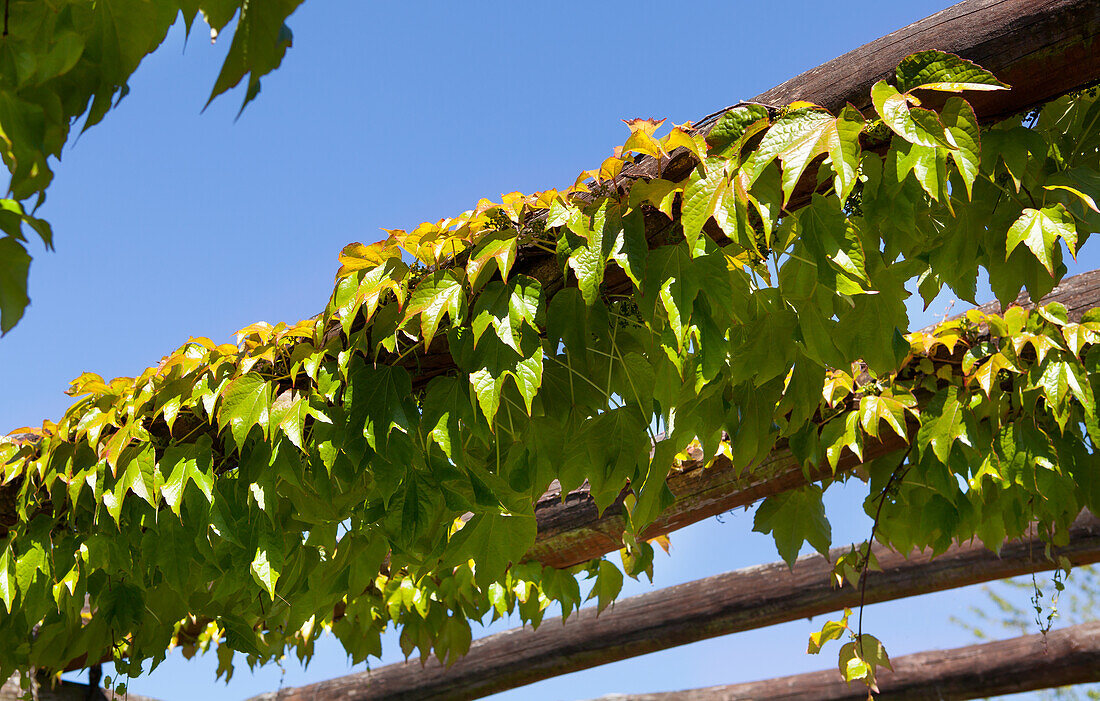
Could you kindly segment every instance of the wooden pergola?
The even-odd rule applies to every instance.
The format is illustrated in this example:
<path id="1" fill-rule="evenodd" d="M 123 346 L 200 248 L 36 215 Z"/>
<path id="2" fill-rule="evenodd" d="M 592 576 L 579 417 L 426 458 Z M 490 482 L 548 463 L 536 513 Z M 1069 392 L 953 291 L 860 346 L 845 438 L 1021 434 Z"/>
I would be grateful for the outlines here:
<path id="1" fill-rule="evenodd" d="M 547 619 L 540 627 L 511 630 L 475 640 L 467 656 L 446 669 L 436 660 L 413 660 L 314 684 L 260 695 L 256 700 L 472 699 L 559 675 L 691 642 L 871 603 L 908 597 L 1053 568 L 1037 537 L 1008 543 L 997 554 L 976 543 L 958 544 L 935 558 L 924 552 L 898 553 L 874 546 L 881 571 L 867 572 L 863 591 L 830 583 L 831 565 L 819 555 L 800 558 L 791 569 L 782 563 L 760 565 L 622 600 L 597 617 L 594 609 L 583 609 L 564 622 Z M 939 49 L 973 60 L 1013 86 L 1013 90 L 975 94 L 971 102 L 982 123 L 991 123 L 1100 82 L 1100 3 L 1096 0 L 967 0 L 821 65 L 751 100 L 776 105 L 804 99 L 836 112 L 847 103 L 865 109 L 871 84 L 891 73 L 901 58 L 920 50 Z M 893 671 L 879 674 L 883 698 L 963 699 L 1100 680 L 1100 623 L 1089 623 L 1049 634 L 895 658 Z M 700 454 L 668 478 L 676 502 L 642 535 L 651 538 L 805 484 L 833 478 L 827 464 L 807 474 L 785 446 L 779 445 L 749 479 L 739 477 L 728 459 L 707 463 Z M 601 514 L 584 487 L 565 495 L 551 489 L 535 507 L 539 535 L 527 558 L 563 569 L 622 548 L 624 494 Z M 779 679 L 671 693 L 605 697 L 608 701 L 663 701 L 667 699 L 866 699 L 865 687 L 845 684 L 836 669 Z M 1062 302 L 1074 320 L 1100 303 L 1100 270 L 1068 279 L 1043 300 Z M 1100 519 L 1084 512 L 1075 523 L 1067 545 L 1054 551 L 1076 565 L 1100 562 Z M 645 161 L 624 169 L 619 186 L 659 174 L 668 179 L 691 166 L 688 154 L 674 152 L 666 162 Z M 882 441 L 865 445 L 864 462 L 904 446 L 901 438 L 884 434 Z M 449 356 L 421 361 L 416 387 L 448 369 Z M 87 698 L 88 687 L 68 683 L 40 698 Z M 790 209 L 806 204 L 813 185 L 796 190 Z M 857 456 L 845 452 L 838 469 L 846 472 L 860 464 Z M 11 682 L 0 690 L 0 699 L 14 698 Z M 717 118 L 712 115 L 696 124 L 704 132 Z M 605 285 L 614 289 L 618 279 L 609 272 Z M 812 174 L 801 182 L 816 183 Z"/>

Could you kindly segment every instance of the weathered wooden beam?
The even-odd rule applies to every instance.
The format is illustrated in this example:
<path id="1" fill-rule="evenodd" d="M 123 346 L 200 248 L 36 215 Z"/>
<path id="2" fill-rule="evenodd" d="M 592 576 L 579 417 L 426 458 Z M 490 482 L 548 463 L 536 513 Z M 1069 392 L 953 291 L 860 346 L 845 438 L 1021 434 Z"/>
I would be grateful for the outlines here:
<path id="1" fill-rule="evenodd" d="M 980 698 L 1100 681 L 1100 622 L 1090 622 L 1059 630 L 971 646 L 900 656 L 892 660 L 893 670 L 881 669 L 877 678 L 881 698 L 902 701 L 932 700 L 945 701 Z M 846 684 L 836 668 L 763 681 L 660 693 L 606 695 L 594 701 L 736 701 L 740 700 L 805 701 L 865 701 L 868 691 L 861 683 Z"/>
<path id="2" fill-rule="evenodd" d="M 754 101 L 770 104 L 787 104 L 796 100 L 810 101 L 837 112 L 848 102 L 861 109 L 870 107 L 870 86 L 881 79 L 892 78 L 895 67 L 905 56 L 923 50 L 934 49 L 955 53 L 982 66 L 1013 87 L 1011 91 L 967 94 L 979 118 L 986 123 L 1011 116 L 1100 81 L 1100 4 L 1092 0 L 967 0 L 925 18 L 823 64 L 757 96 Z"/>
<path id="3" fill-rule="evenodd" d="M 451 700 L 476 698 L 552 677 L 696 641 L 836 611 L 860 604 L 860 592 L 851 586 L 838 589 L 831 584 L 831 563 L 818 555 L 799 558 L 790 570 L 782 562 L 746 568 L 622 600 L 598 616 L 594 608 L 581 609 L 564 622 L 559 618 L 548 619 L 536 630 L 526 626 L 476 640 L 467 655 L 447 670 L 434 659 L 409 661 L 302 687 L 279 691 L 279 701 Z M 874 551 L 882 570 L 867 574 L 865 600 L 868 604 L 929 593 L 1051 568 L 1053 563 L 1042 558 L 1043 544 L 1036 538 L 1006 543 L 999 556 L 978 543 L 953 546 L 937 558 L 917 551 L 904 556 L 877 545 Z M 1100 562 L 1100 519 L 1084 512 L 1072 526 L 1068 546 L 1055 550 L 1076 565 Z M 848 551 L 839 547 L 830 553 L 830 561 Z M 273 695 L 263 695 L 253 701 L 273 699 Z"/>
<path id="4" fill-rule="evenodd" d="M 747 506 L 763 498 L 806 484 L 806 474 L 785 445 L 779 445 L 762 464 L 753 468 L 751 477 L 739 476 L 731 463 L 723 458 L 706 467 L 701 455 L 668 478 L 669 486 L 677 500 L 642 534 L 648 538 L 670 532 L 731 509 Z M 556 567 L 567 567 L 622 548 L 621 536 L 624 529 L 623 495 L 603 512 L 599 513 L 585 486 L 572 492 L 562 501 L 560 492 L 549 492 L 538 501 L 535 511 L 538 527 L 538 538 L 528 557 Z M 1041 303 L 1060 302 L 1066 306 L 1072 319 L 1079 319 L 1084 312 L 1100 305 L 1100 270 L 1068 278 L 1043 299 Z M 904 447 L 904 443 L 891 433 L 885 442 L 867 443 L 864 455 L 866 461 Z M 853 454 L 845 453 L 837 470 L 844 471 L 853 468 L 858 462 Z M 809 472 L 810 480 L 820 480 L 832 474 L 826 465 Z M 986 312 L 1000 311 L 997 302 L 980 307 Z M 1023 295 L 1016 303 L 1026 307 L 1034 306 Z"/>

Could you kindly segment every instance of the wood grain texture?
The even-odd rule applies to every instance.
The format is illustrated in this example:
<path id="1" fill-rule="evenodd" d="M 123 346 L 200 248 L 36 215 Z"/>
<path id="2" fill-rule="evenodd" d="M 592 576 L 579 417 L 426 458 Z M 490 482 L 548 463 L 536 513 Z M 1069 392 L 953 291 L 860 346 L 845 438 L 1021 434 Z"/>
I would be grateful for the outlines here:
<path id="1" fill-rule="evenodd" d="M 700 640 L 832 612 L 860 604 L 859 591 L 850 586 L 835 589 L 830 582 L 831 564 L 819 555 L 799 558 L 791 569 L 781 562 L 747 568 L 621 600 L 597 617 L 594 607 L 580 610 L 563 623 L 560 618 L 546 619 L 536 631 L 527 626 L 475 640 L 467 656 L 447 670 L 433 658 L 422 665 L 418 659 L 278 693 L 278 701 L 373 701 L 473 699 L 548 678 Z M 978 543 L 954 546 L 936 558 L 917 551 L 904 556 L 877 545 L 874 552 L 883 570 L 867 574 L 866 604 L 886 601 L 1049 569 L 1053 563 L 1042 559 L 1043 546 L 1037 538 L 1007 543 L 998 556 Z M 1100 562 L 1100 519 L 1083 512 L 1071 529 L 1069 545 L 1057 551 L 1076 565 Z M 830 553 L 830 561 L 848 551 L 839 547 Z M 253 701 L 274 701 L 275 694 L 254 697 Z"/>
<path id="2" fill-rule="evenodd" d="M 1100 681 L 1100 622 L 1090 622 L 1059 630 L 965 647 L 900 656 L 892 660 L 893 671 L 882 669 L 878 676 L 879 698 L 901 701 L 948 701 L 979 698 Z M 595 701 L 803 701 L 865 701 L 867 690 L 860 683 L 846 684 L 836 668 L 756 682 L 661 693 L 607 695 Z"/>
<path id="3" fill-rule="evenodd" d="M 1003 93 L 967 94 L 981 120 L 987 122 L 1003 119 L 1100 80 L 1100 52 L 1096 43 L 1100 28 L 1100 3 L 1087 0 L 971 0 L 953 6 L 867 44 L 800 75 L 754 98 L 757 102 L 786 104 L 795 100 L 812 101 L 836 112 L 848 102 L 863 110 L 870 106 L 869 87 L 878 80 L 892 77 L 895 66 L 908 54 L 932 48 L 957 54 L 988 69 L 1014 89 Z"/>

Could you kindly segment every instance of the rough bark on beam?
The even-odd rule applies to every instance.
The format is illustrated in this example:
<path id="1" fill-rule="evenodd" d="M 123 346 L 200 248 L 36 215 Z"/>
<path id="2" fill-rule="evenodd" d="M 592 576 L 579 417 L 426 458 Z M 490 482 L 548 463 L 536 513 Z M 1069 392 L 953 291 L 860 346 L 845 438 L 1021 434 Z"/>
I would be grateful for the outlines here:
<path id="1" fill-rule="evenodd" d="M 730 462 L 723 458 L 704 468 L 705 460 L 696 460 L 686 464 L 681 471 L 668 476 L 668 484 L 677 499 L 643 534 L 646 539 L 670 532 L 731 509 L 747 506 L 763 498 L 807 484 L 807 478 L 798 462 L 784 445 L 779 445 L 762 465 L 754 467 L 751 479 L 740 477 Z M 622 548 L 621 536 L 624 529 L 622 495 L 600 515 L 586 488 L 569 493 L 563 503 L 559 492 L 549 492 L 538 501 L 535 511 L 538 527 L 538 538 L 528 557 L 556 567 L 567 567 Z M 1060 302 L 1067 307 L 1071 319 L 1078 320 L 1085 311 L 1100 306 L 1100 270 L 1068 278 L 1043 299 L 1041 303 Z M 870 460 L 903 447 L 901 440 L 889 433 L 885 443 L 868 442 L 863 458 Z M 856 457 L 846 452 L 838 469 L 843 472 L 857 465 Z M 832 474 L 826 465 L 809 474 L 811 480 L 819 480 Z M 995 301 L 980 308 L 988 312 L 1000 311 Z M 1016 303 L 1031 308 L 1030 301 L 1023 295 Z"/>
<path id="2" fill-rule="evenodd" d="M 800 558 L 791 570 L 782 562 L 738 570 L 619 601 L 597 618 L 594 607 L 580 610 L 563 623 L 560 618 L 546 619 L 536 631 L 526 626 L 476 640 L 467 655 L 447 670 L 432 658 L 423 667 L 418 659 L 311 685 L 279 691 L 279 701 L 344 701 L 451 700 L 476 698 L 552 677 L 708 638 L 819 615 L 860 604 L 860 592 L 849 585 L 838 590 L 831 585 L 831 564 L 819 555 Z M 1006 543 L 999 556 L 977 543 L 952 547 L 936 558 L 917 551 L 904 556 L 877 545 L 874 551 L 882 570 L 867 574 L 865 600 L 868 604 L 939 591 L 1051 568 L 1053 563 L 1042 558 L 1043 545 L 1037 538 Z M 1100 519 L 1084 512 L 1073 524 L 1068 547 L 1055 550 L 1076 565 L 1100 562 Z M 839 547 L 830 553 L 830 561 L 848 551 Z M 261 695 L 252 701 L 270 701 L 275 695 Z"/>
<path id="3" fill-rule="evenodd" d="M 811 101 L 835 112 L 849 102 L 861 110 L 870 106 L 869 90 L 878 79 L 892 78 L 895 66 L 907 55 L 932 48 L 953 53 L 979 64 L 1013 87 L 1010 91 L 967 95 L 981 121 L 989 123 L 1019 113 L 1100 80 L 1100 4 L 1092 0 L 967 0 L 867 44 L 804 73 L 752 99 L 767 104 L 785 104 L 798 100 Z"/>
<path id="4" fill-rule="evenodd" d="M 980 698 L 1100 681 L 1100 622 L 1091 622 L 1049 632 L 953 649 L 925 652 L 892 659 L 894 671 L 882 669 L 877 676 L 882 698 L 903 701 L 931 700 L 946 701 Z M 847 684 L 835 669 L 755 682 L 662 693 L 608 695 L 594 701 L 736 701 L 740 700 L 803 701 L 865 701 L 868 691 L 858 682 Z"/>

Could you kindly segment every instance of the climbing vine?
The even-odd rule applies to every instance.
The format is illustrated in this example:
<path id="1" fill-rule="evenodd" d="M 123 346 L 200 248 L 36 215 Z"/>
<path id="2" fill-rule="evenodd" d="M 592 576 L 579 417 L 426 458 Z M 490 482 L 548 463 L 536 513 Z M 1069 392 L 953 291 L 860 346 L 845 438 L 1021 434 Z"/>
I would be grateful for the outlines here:
<path id="1" fill-rule="evenodd" d="M 568 615 L 589 598 L 606 608 L 629 577 L 652 570 L 652 546 L 638 535 L 675 499 L 665 481 L 686 446 L 729 458 L 748 479 L 781 440 L 805 466 L 831 465 L 894 433 L 909 446 L 834 477 L 865 481 L 877 540 L 903 551 L 977 537 L 994 549 L 1036 521 L 1055 545 L 1082 507 L 1100 508 L 1095 394 L 1100 388 L 1100 315 L 1049 305 L 1030 312 L 1012 306 L 1001 316 L 974 311 L 929 331 L 905 335 L 907 284 L 929 301 L 944 287 L 973 302 L 980 268 L 1006 307 L 1025 286 L 1034 301 L 1052 290 L 1100 220 L 1100 103 L 1093 92 L 1064 97 L 1023 119 L 982 127 L 962 93 L 1007 89 L 990 73 L 956 56 L 930 51 L 910 56 L 872 90 L 873 114 L 847 106 L 836 116 L 813 104 L 735 106 L 707 132 L 633 119 L 623 148 L 567 188 L 480 202 L 469 212 L 343 249 L 333 294 L 321 315 L 293 324 L 253 324 L 227 345 L 196 337 L 136 377 L 107 380 L 88 372 L 71 383 L 75 402 L 59 421 L 17 430 L 0 442 L 0 603 L 0 677 L 17 668 L 57 669 L 109 659 L 131 676 L 163 659 L 171 645 L 217 650 L 220 673 L 231 674 L 235 651 L 256 665 L 292 652 L 307 660 L 321 631 L 332 630 L 356 662 L 379 655 L 383 630 L 399 626 L 401 648 L 452 663 L 470 648 L 472 621 L 514 613 L 536 626 L 552 603 Z M 629 486 L 621 568 L 607 559 L 558 570 L 526 557 L 537 537 L 533 504 L 554 479 L 565 494 L 587 482 L 596 505 L 604 510 Z M 767 498 L 757 510 L 755 529 L 774 535 L 781 556 L 792 563 L 805 541 L 825 553 L 832 539 L 821 496 L 831 480 Z M 871 683 L 886 654 L 874 639 L 862 634 L 841 651 L 843 672 Z M 858 557 L 837 562 L 838 578 L 859 576 Z M 817 647 L 849 630 L 846 619 L 818 635 Z"/>

